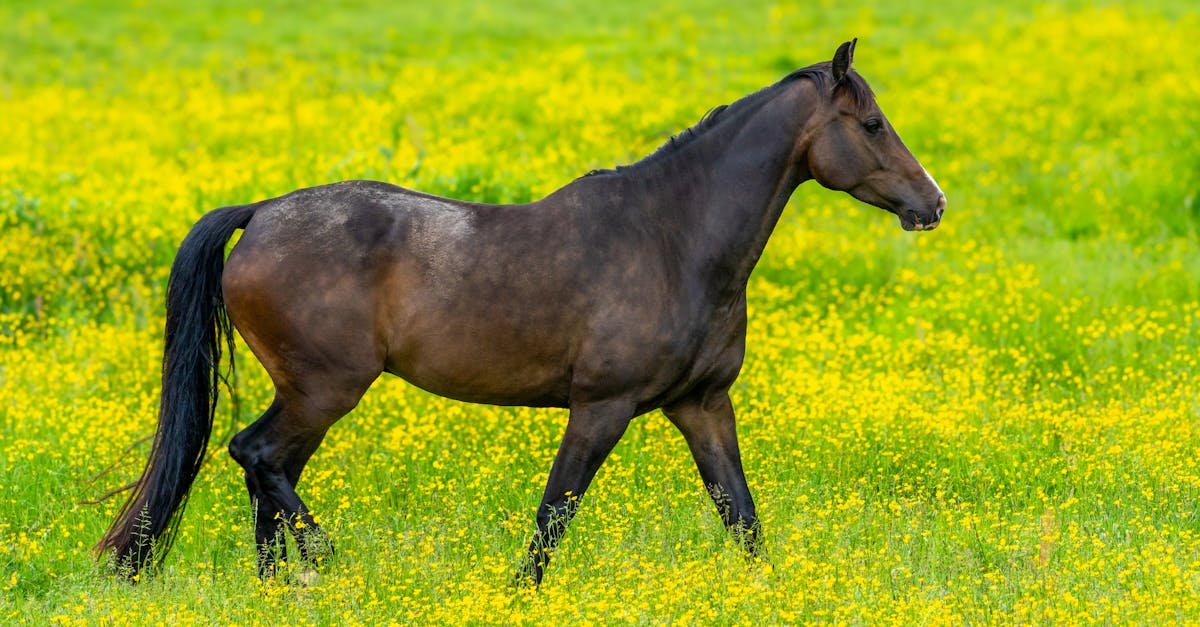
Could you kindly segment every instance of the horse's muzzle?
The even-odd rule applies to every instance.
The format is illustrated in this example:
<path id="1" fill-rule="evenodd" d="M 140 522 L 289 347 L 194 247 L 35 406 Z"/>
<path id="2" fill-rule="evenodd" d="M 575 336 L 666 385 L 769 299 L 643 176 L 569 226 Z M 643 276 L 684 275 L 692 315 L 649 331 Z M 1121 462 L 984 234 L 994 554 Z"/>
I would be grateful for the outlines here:
<path id="1" fill-rule="evenodd" d="M 911 231 L 927 231 L 935 229 L 939 225 L 946 206 L 946 199 L 944 194 L 940 194 L 931 213 L 925 216 L 921 216 L 917 211 L 909 210 L 900 215 L 901 226 L 904 230 Z"/>

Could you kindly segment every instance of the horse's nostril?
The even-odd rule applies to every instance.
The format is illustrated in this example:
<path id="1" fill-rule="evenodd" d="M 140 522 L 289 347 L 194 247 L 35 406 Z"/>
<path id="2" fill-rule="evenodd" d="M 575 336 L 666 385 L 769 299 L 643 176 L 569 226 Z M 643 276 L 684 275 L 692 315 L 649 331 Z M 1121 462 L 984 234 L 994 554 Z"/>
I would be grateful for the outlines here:
<path id="1" fill-rule="evenodd" d="M 946 198 L 944 194 L 941 194 L 938 199 L 937 204 L 935 210 L 936 217 L 940 219 L 944 211 L 946 204 Z"/>

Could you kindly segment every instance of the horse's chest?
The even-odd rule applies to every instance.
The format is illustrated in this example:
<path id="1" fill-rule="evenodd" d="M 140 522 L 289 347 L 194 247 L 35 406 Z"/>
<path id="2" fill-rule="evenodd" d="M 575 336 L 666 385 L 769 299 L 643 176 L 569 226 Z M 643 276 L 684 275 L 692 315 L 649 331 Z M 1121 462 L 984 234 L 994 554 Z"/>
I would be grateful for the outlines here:
<path id="1" fill-rule="evenodd" d="M 641 318 L 630 318 L 612 322 L 604 333 L 595 335 L 581 353 L 575 369 L 575 387 L 591 388 L 597 395 L 628 394 L 637 397 L 641 403 L 652 404 L 679 396 L 704 381 L 715 378 L 735 377 L 740 366 L 744 339 L 744 309 L 735 307 L 682 311 L 665 309 Z"/>

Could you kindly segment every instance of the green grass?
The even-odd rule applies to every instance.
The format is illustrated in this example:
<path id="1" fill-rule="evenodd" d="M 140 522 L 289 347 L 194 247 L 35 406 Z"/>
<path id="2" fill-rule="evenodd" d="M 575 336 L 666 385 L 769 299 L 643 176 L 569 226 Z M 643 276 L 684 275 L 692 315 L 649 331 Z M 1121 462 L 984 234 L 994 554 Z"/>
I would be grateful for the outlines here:
<path id="1" fill-rule="evenodd" d="M 0 623 L 114 624 L 159 622 L 244 624 L 517 623 L 1160 623 L 1200 621 L 1200 471 L 1197 467 L 1200 299 L 1200 118 L 1196 12 L 1186 2 L 937 4 L 579 3 L 543 1 L 508 7 L 451 1 L 427 9 L 404 3 L 244 6 L 239 3 L 8 3 L 0 8 Z M 272 390 L 245 348 L 239 350 L 238 409 L 223 403 L 210 455 L 164 570 L 133 587 L 109 577 L 89 552 L 117 506 L 79 504 L 135 477 L 147 448 L 121 451 L 154 428 L 165 279 L 178 242 L 203 212 L 334 180 L 372 177 L 443 195 L 489 202 L 521 202 L 541 196 L 588 170 L 636 160 L 719 105 L 822 59 L 850 37 L 860 37 L 856 63 L 909 147 L 945 188 L 950 203 L 943 227 L 930 234 L 902 233 L 891 216 L 808 182 L 796 193 L 752 280 L 748 362 L 734 391 L 746 471 L 765 523 L 767 562 L 747 565 L 704 496 L 683 440 L 658 413 L 637 420 L 601 471 L 539 594 L 515 593 L 504 585 L 532 529 L 533 512 L 565 421 L 565 412 L 460 405 L 385 379 L 331 433 L 302 479 L 300 491 L 330 530 L 339 549 L 314 585 L 254 579 L 252 529 L 240 471 L 221 445 L 266 406 Z"/>

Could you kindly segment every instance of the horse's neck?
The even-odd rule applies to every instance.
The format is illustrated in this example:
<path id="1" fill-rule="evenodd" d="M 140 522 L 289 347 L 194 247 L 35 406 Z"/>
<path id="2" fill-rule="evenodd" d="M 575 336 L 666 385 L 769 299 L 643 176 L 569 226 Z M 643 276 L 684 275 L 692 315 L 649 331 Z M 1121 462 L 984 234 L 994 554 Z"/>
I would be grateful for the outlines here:
<path id="1" fill-rule="evenodd" d="M 679 221 L 665 226 L 679 230 L 674 236 L 683 248 L 685 258 L 715 291 L 732 295 L 742 292 L 791 194 L 799 184 L 808 178 L 807 170 L 795 163 L 797 140 L 809 116 L 798 113 L 804 109 L 803 94 L 797 91 L 781 93 L 749 111 L 728 111 L 733 117 L 706 131 L 675 152 L 654 163 L 654 170 L 643 175 L 671 180 L 671 185 L 648 186 L 649 193 L 660 195 L 648 205 L 659 209 L 670 208 Z"/>

